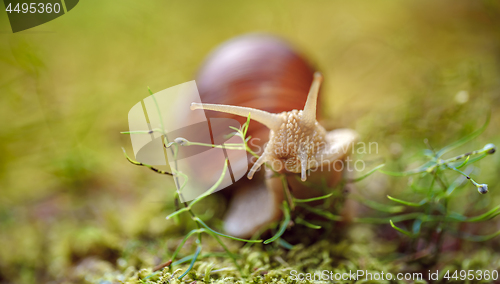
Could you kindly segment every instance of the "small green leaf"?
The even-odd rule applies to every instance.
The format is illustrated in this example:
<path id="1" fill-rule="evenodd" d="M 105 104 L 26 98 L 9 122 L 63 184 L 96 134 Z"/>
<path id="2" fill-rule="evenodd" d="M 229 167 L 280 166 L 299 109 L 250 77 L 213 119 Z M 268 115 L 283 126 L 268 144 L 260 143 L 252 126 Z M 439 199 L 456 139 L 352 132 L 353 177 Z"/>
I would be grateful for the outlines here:
<path id="1" fill-rule="evenodd" d="M 422 223 L 423 223 L 421 219 L 415 219 L 413 223 L 412 230 L 415 235 L 419 233 L 421 228 Z"/>
<path id="2" fill-rule="evenodd" d="M 403 211 L 404 211 L 405 208 L 402 206 L 395 206 L 378 203 L 374 201 L 367 199 L 360 199 L 359 201 L 363 203 L 365 205 L 371 208 L 382 212 L 393 213 L 399 213 Z"/>
<path id="3" fill-rule="evenodd" d="M 435 161 L 431 161 L 427 162 L 423 165 L 415 169 L 403 172 L 395 172 L 380 170 L 378 171 L 380 172 L 387 175 L 394 176 L 398 177 L 405 176 L 413 175 L 421 173 L 426 172 L 430 169 L 431 169 L 437 165 Z"/>
<path id="4" fill-rule="evenodd" d="M 285 200 L 283 203 L 284 219 L 282 223 L 281 224 L 279 231 L 271 238 L 264 241 L 264 244 L 268 244 L 275 241 L 276 240 L 282 236 L 286 229 L 291 219 L 290 212 L 290 210 Z"/>
<path id="5" fill-rule="evenodd" d="M 239 241 L 251 243 L 260 243 L 263 241 L 261 240 L 250 240 L 238 238 L 232 236 L 226 235 L 222 233 L 216 231 L 211 228 L 205 223 L 200 219 L 197 217 L 193 217 L 193 221 L 194 220 L 200 224 L 210 232 L 219 236 L 220 236 L 234 240 Z"/>
<path id="6" fill-rule="evenodd" d="M 193 229 L 188 233 L 177 247 L 177 248 L 173 254 L 171 258 L 172 262 L 176 257 L 179 252 L 180 252 L 181 248 L 182 248 L 189 237 L 196 233 L 200 233 L 205 229 Z"/>
<path id="7" fill-rule="evenodd" d="M 319 200 L 326 199 L 332 196 L 335 193 L 331 193 L 326 195 L 318 197 L 306 199 L 299 199 L 293 198 L 294 202 L 301 203 L 303 203 L 315 201 Z"/>
<path id="8" fill-rule="evenodd" d="M 294 248 L 294 246 L 283 239 L 281 238 L 278 239 L 278 244 L 283 247 L 290 250 Z"/>
<path id="9" fill-rule="evenodd" d="M 446 146 L 437 152 L 435 156 L 440 157 L 446 153 L 470 141 L 478 136 L 486 129 L 489 124 L 491 115 L 492 114 L 488 113 L 486 120 L 482 127 L 469 134 L 462 138 Z"/>
<path id="10" fill-rule="evenodd" d="M 448 163 L 448 167 L 456 168 L 458 169 L 464 167 L 464 166 L 472 164 L 484 158 L 489 155 L 487 153 L 483 153 L 483 154 L 477 156 L 473 158 L 470 158 L 466 164 L 459 162 Z M 443 168 L 447 166 L 446 165 L 442 165 Z"/>
<path id="11" fill-rule="evenodd" d="M 393 228 L 402 233 L 410 237 L 413 237 L 413 234 L 410 232 L 400 228 L 395 225 L 391 219 L 390 222 L 390 223 Z"/>
<path id="12" fill-rule="evenodd" d="M 446 217 L 445 219 L 448 221 L 453 222 L 463 222 L 467 220 L 467 217 L 460 214 L 456 212 L 449 212 Z"/>
<path id="13" fill-rule="evenodd" d="M 394 222 L 399 222 L 418 218 L 424 215 L 423 213 L 415 212 L 412 213 L 404 214 L 388 217 L 382 217 L 376 218 L 378 217 L 357 218 L 356 217 L 355 222 L 363 223 L 382 224 L 386 224 L 389 220 L 394 220 Z"/>
<path id="14" fill-rule="evenodd" d="M 455 168 L 460 168 L 466 165 L 467 165 L 468 161 L 469 163 L 470 156 L 471 155 L 467 156 L 467 157 L 463 163 L 457 167 Z"/>
<path id="15" fill-rule="evenodd" d="M 366 178 L 371 175 L 377 171 L 379 171 L 383 166 L 384 168 L 385 164 L 382 164 L 374 168 L 367 173 L 365 174 L 360 177 L 354 179 L 353 182 L 358 182 Z"/>
<path id="16" fill-rule="evenodd" d="M 417 207 L 421 206 L 427 203 L 428 201 L 427 199 L 423 199 L 423 200 L 417 203 L 411 202 L 406 201 L 395 198 L 388 195 L 387 194 L 387 198 L 391 200 L 408 206 Z"/>
<path id="17" fill-rule="evenodd" d="M 477 242 L 481 242 L 489 240 L 500 235 L 500 230 L 492 234 L 481 236 L 471 235 L 467 234 L 467 235 L 464 234 L 460 236 L 463 239 L 470 241 Z"/>
<path id="18" fill-rule="evenodd" d="M 192 208 L 192 206 L 204 198 L 212 194 L 219 186 L 222 182 L 225 176 L 228 166 L 228 160 L 226 159 L 223 167 L 222 172 L 218 180 L 212 187 L 196 198 L 192 201 L 190 203 L 188 207 L 191 208 Z"/>
<path id="19" fill-rule="evenodd" d="M 295 223 L 303 225 L 313 229 L 319 229 L 323 228 L 321 226 L 310 223 L 307 221 L 301 218 L 297 217 L 296 219 L 295 217 Z"/>
<path id="20" fill-rule="evenodd" d="M 182 275 L 178 277 L 179 280 L 183 278 L 193 267 L 195 262 L 198 257 L 199 253 L 200 253 L 202 248 L 201 244 L 198 244 L 197 248 L 194 254 L 191 262 L 188 268 Z"/>
<path id="21" fill-rule="evenodd" d="M 170 214 L 166 217 L 167 220 L 172 218 L 182 213 L 190 210 L 192 208 L 188 207 L 184 207 Z"/>
<path id="22" fill-rule="evenodd" d="M 467 222 L 477 222 L 489 220 L 497 216 L 498 215 L 500 215 L 500 205 L 492 209 L 485 213 L 475 217 L 470 217 L 465 220 Z"/>
<path id="23" fill-rule="evenodd" d="M 322 216 L 330 220 L 335 221 L 342 221 L 343 219 L 341 216 L 335 215 L 327 211 L 321 209 L 315 208 L 305 204 L 301 203 L 297 204 L 297 205 L 317 215 Z"/>

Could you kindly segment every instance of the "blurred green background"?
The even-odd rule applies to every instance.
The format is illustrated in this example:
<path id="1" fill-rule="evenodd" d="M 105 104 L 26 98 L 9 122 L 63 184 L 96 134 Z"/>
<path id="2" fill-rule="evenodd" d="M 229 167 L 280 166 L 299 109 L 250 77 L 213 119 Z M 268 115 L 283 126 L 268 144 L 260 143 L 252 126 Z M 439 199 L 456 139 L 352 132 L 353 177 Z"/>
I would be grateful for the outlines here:
<path id="1" fill-rule="evenodd" d="M 15 34 L 11 32 L 6 12 L 0 13 L 0 282 L 30 283 L 75 277 L 85 259 L 106 260 L 114 266 L 119 258 L 135 247 L 157 252 L 158 246 L 149 248 L 149 244 L 161 239 L 161 250 L 171 249 L 168 240 L 180 229 L 164 217 L 172 210 L 171 199 L 173 192 L 171 179 L 131 165 L 124 159 L 121 147 L 131 150 L 129 137 L 118 132 L 128 130 L 127 114 L 130 108 L 148 95 L 147 88 L 158 91 L 193 79 L 205 56 L 222 41 L 249 32 L 264 32 L 280 35 L 294 44 L 325 76 L 323 88 L 325 124 L 328 128 L 351 127 L 360 132 L 362 141 L 377 141 L 380 151 L 366 156 L 369 167 L 388 159 L 397 165 L 411 165 L 414 154 L 425 148 L 424 137 L 437 149 L 480 127 L 491 110 L 492 121 L 484 134 L 465 149 L 474 150 L 490 142 L 499 145 L 500 67 L 500 5 L 498 1 L 161 1 L 99 1 L 83 0 L 69 13 L 46 24 Z M 500 203 L 498 180 L 500 158 L 495 155 L 482 162 L 480 181 L 490 184 L 490 194 L 484 197 L 484 205 Z M 385 177 L 374 177 L 361 189 L 380 199 L 404 182 L 394 182 Z M 144 266 L 157 264 L 161 259 L 141 259 Z M 498 222 L 494 221 L 490 227 L 498 229 Z"/>

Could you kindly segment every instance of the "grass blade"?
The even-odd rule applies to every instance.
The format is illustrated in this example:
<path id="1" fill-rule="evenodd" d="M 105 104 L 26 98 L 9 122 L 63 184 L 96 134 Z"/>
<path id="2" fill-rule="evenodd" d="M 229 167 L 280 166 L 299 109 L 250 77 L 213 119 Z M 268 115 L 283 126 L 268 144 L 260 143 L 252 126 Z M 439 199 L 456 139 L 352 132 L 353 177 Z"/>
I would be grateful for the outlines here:
<path id="1" fill-rule="evenodd" d="M 222 241 L 217 234 L 214 233 L 210 231 L 207 232 L 207 233 L 213 236 L 223 248 L 226 252 L 226 253 L 232 260 L 234 264 L 242 276 L 244 276 L 243 270 L 242 270 L 240 266 L 237 262 L 236 257 L 238 257 L 238 255 L 233 255 L 235 254 L 231 253 L 227 247 Z"/>
<path id="2" fill-rule="evenodd" d="M 489 112 L 485 122 L 482 127 L 476 130 L 462 138 L 446 146 L 437 152 L 435 156 L 440 157 L 446 153 L 466 143 L 480 135 L 486 129 L 489 124 L 491 115 Z"/>
<path id="3" fill-rule="evenodd" d="M 279 238 L 278 240 L 278 244 L 287 249 L 290 250 L 294 248 L 294 245 L 291 244 L 284 240 L 285 239 Z"/>
<path id="4" fill-rule="evenodd" d="M 286 201 L 283 202 L 284 216 L 285 214 L 283 222 L 281 224 L 279 231 L 271 238 L 264 241 L 264 244 L 268 244 L 275 241 L 276 240 L 282 236 L 286 229 L 291 219 L 290 212 L 290 210 L 286 202 Z"/>
<path id="5" fill-rule="evenodd" d="M 400 228 L 395 225 L 391 219 L 390 222 L 390 223 L 393 228 L 402 233 L 410 237 L 413 237 L 413 234 L 410 232 Z"/>
<path id="6" fill-rule="evenodd" d="M 184 207 L 170 214 L 166 217 L 167 220 L 172 218 L 182 213 L 190 210 L 192 208 L 186 207 Z"/>
<path id="7" fill-rule="evenodd" d="M 402 206 L 394 206 L 382 204 L 368 199 L 359 199 L 360 203 L 361 202 L 368 207 L 382 212 L 393 213 L 400 213 L 400 212 L 404 211 L 405 208 Z"/>
<path id="8" fill-rule="evenodd" d="M 188 233 L 181 242 L 178 246 L 176 250 L 172 256 L 171 258 L 172 262 L 176 257 L 182 248 L 189 237 L 196 233 L 201 233 L 200 229 L 194 229 Z M 202 228 L 201 230 L 203 230 Z"/>
<path id="9" fill-rule="evenodd" d="M 453 167 L 458 169 L 464 167 L 464 166 L 472 164 L 484 158 L 490 154 L 485 153 L 483 154 L 482 154 L 473 158 L 470 158 L 468 161 L 468 163 L 459 163 L 461 162 L 449 163 L 448 165 L 449 167 Z M 455 166 L 456 163 L 459 166 Z"/>
<path id="10" fill-rule="evenodd" d="M 352 182 L 358 182 L 366 178 L 371 175 L 377 171 L 379 171 L 383 166 L 384 168 L 385 164 L 382 164 L 374 168 L 367 173 L 365 174 L 360 177 L 353 179 Z"/>
<path id="11" fill-rule="evenodd" d="M 151 166 L 152 165 L 145 164 L 131 159 L 127 154 L 124 148 L 122 148 L 122 149 L 127 160 L 131 163 L 138 166 L 142 166 L 146 167 L 155 172 L 161 174 L 173 176 L 173 173 L 168 172 L 164 171 L 161 170 Z"/>
<path id="12" fill-rule="evenodd" d="M 199 253 L 200 253 L 202 248 L 201 244 L 198 244 L 197 248 L 191 262 L 189 267 L 188 268 L 182 275 L 178 277 L 179 280 L 183 278 L 193 267 L 195 262 L 198 257 Z"/>
<path id="13" fill-rule="evenodd" d="M 477 222 L 489 220 L 498 215 L 500 215 L 500 210 L 499 212 L 500 206 L 500 205 L 496 207 L 485 213 L 475 217 L 470 217 L 465 220 L 465 222 Z"/>
<path id="14" fill-rule="evenodd" d="M 228 160 L 226 159 L 224 163 L 223 169 L 221 174 L 218 180 L 211 188 L 206 191 L 201 195 L 196 198 L 192 201 L 190 202 L 189 207 L 192 208 L 192 206 L 204 198 L 213 193 L 222 182 L 225 176 L 228 166 Z"/>
<path id="15" fill-rule="evenodd" d="M 232 236 L 226 235 L 222 233 L 216 231 L 212 229 L 205 223 L 200 219 L 197 217 L 193 217 L 193 219 L 204 227 L 211 232 L 219 236 L 239 241 L 251 243 L 260 243 L 263 241 L 261 240 L 249 240 L 238 238 Z"/>
<path id="16" fill-rule="evenodd" d="M 326 199 L 332 196 L 335 193 L 331 193 L 326 195 L 318 197 L 306 199 L 299 199 L 293 198 L 294 202 L 301 203 L 305 203 L 319 200 Z"/>
<path id="17" fill-rule="evenodd" d="M 307 221 L 301 218 L 297 217 L 296 219 L 295 217 L 295 223 L 303 225 L 313 229 L 319 229 L 323 228 L 321 226 L 310 223 Z"/>
<path id="18" fill-rule="evenodd" d="M 426 163 L 418 168 L 411 170 L 403 172 L 395 172 L 380 170 L 378 171 L 380 172 L 387 175 L 398 177 L 413 175 L 425 172 L 431 167 L 436 165 L 437 164 L 433 161 L 430 161 Z"/>
<path id="19" fill-rule="evenodd" d="M 315 214 L 326 218 L 333 221 L 342 221 L 343 219 L 341 216 L 335 215 L 327 211 L 321 209 L 315 208 L 305 204 L 299 204 L 297 205 Z"/>
<path id="20" fill-rule="evenodd" d="M 387 194 L 387 198 L 395 202 L 397 202 L 408 206 L 417 207 L 421 206 L 427 203 L 428 201 L 427 199 L 423 199 L 423 200 L 417 203 L 410 202 L 402 200 L 392 197 L 388 195 Z"/>
<path id="21" fill-rule="evenodd" d="M 462 234 L 458 236 L 461 238 L 469 241 L 476 242 L 483 242 L 491 239 L 500 235 L 500 230 L 492 234 L 481 236 L 472 235 L 468 234 Z"/>
<path id="22" fill-rule="evenodd" d="M 424 213 L 415 212 L 411 213 L 399 215 L 388 217 L 382 217 L 378 218 L 374 217 L 358 218 L 355 219 L 356 222 L 364 223 L 381 224 L 386 224 L 389 220 L 394 220 L 394 222 L 399 222 L 414 219 L 421 217 Z"/>

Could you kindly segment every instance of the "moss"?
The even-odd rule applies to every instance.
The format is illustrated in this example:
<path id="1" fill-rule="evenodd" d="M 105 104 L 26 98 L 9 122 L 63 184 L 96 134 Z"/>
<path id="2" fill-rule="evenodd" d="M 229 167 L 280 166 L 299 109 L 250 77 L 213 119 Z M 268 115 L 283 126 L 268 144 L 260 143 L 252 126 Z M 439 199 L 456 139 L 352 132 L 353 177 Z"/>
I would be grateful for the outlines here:
<path id="1" fill-rule="evenodd" d="M 374 274 L 382 271 L 395 274 L 401 272 L 416 272 L 426 274 L 427 270 L 435 271 L 479 269 L 486 270 L 500 269 L 500 254 L 483 249 L 475 252 L 471 255 L 456 252 L 443 254 L 443 260 L 438 266 L 426 268 L 414 265 L 404 260 L 406 256 L 395 254 L 397 245 L 391 242 L 377 238 L 371 226 L 363 225 L 355 225 L 349 229 L 344 240 L 337 243 L 324 239 L 307 247 L 300 244 L 289 250 L 275 246 L 254 245 L 250 247 L 242 247 L 238 249 L 239 261 L 247 277 L 243 278 L 229 258 L 209 256 L 198 260 L 191 271 L 181 280 L 177 279 L 188 267 L 188 263 L 176 266 L 172 268 L 166 267 L 159 271 L 153 272 L 152 267 L 146 265 L 149 261 L 143 260 L 140 266 L 127 265 L 130 260 L 126 258 L 121 258 L 116 266 L 110 262 L 94 259 L 87 259 L 74 268 L 72 280 L 79 283 L 194 283 L 255 283 L 319 283 L 311 281 L 297 281 L 291 272 L 318 274 L 325 270 L 335 273 L 348 273 L 352 271 L 362 270 Z M 361 279 L 341 283 L 428 283 L 424 280 L 419 281 L 381 281 Z M 221 251 L 216 243 L 210 243 L 204 253 Z M 148 259 L 159 255 L 154 253 L 141 256 Z M 157 245 L 165 240 L 156 240 Z M 131 263 L 138 263 L 134 259 Z"/>

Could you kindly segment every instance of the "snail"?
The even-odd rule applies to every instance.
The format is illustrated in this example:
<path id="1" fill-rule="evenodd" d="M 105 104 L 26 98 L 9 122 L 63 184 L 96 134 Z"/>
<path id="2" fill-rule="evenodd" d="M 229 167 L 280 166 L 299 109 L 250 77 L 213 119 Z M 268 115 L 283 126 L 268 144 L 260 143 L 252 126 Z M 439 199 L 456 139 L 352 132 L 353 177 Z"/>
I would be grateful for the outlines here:
<path id="1" fill-rule="evenodd" d="M 207 117 L 238 117 L 240 124 L 250 115 L 252 121 L 248 134 L 253 137 L 252 146 L 264 150 L 256 161 L 250 159 L 251 168 L 248 173 L 248 179 L 242 179 L 233 186 L 234 192 L 224 219 L 224 229 L 228 234 L 238 237 L 249 237 L 281 218 L 281 204 L 285 198 L 282 181 L 273 172 L 285 173 L 292 196 L 299 198 L 309 198 L 323 194 L 318 190 L 304 185 L 303 181 L 318 182 L 326 178 L 328 185 L 335 186 L 342 177 L 342 170 L 335 170 L 347 155 L 357 137 L 356 132 L 347 128 L 327 131 L 317 122 L 318 98 L 322 75 L 314 70 L 306 60 L 282 39 L 268 35 L 253 34 L 238 37 L 223 44 L 210 55 L 200 70 L 196 80 L 202 103 L 191 103 L 191 110 L 204 110 Z M 268 165 L 265 171 L 258 171 L 264 164 Z"/>

